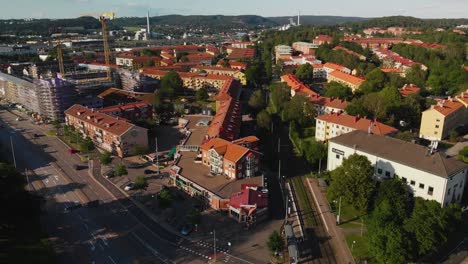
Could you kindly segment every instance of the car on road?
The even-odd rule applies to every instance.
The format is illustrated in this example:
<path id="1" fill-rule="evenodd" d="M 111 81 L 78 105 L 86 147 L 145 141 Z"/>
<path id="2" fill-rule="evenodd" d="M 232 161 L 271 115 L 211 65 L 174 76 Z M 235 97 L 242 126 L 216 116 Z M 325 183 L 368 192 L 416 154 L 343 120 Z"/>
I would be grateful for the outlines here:
<path id="1" fill-rule="evenodd" d="M 147 169 L 145 171 L 144 169 L 144 174 L 153 174 L 157 172 L 152 170 Z"/>
<path id="2" fill-rule="evenodd" d="M 135 183 L 131 182 L 125 186 L 124 189 L 125 191 L 129 191 L 133 189 L 134 188 L 134 184 Z"/>
<path id="3" fill-rule="evenodd" d="M 131 163 L 126 167 L 131 168 L 141 168 L 145 166 L 145 164 L 143 163 Z"/>
<path id="4" fill-rule="evenodd" d="M 111 178 L 115 176 L 115 172 L 112 168 L 111 170 L 108 171 L 103 175 L 107 178 Z"/>
<path id="5" fill-rule="evenodd" d="M 78 151 L 72 148 L 69 148 L 68 151 L 68 153 L 73 154 L 77 152 Z"/>
<path id="6" fill-rule="evenodd" d="M 89 167 L 85 165 L 75 164 L 73 166 L 74 170 L 81 170 Z"/>
<path id="7" fill-rule="evenodd" d="M 17 121 L 21 121 L 21 118 L 18 117 L 14 120 Z"/>
<path id="8" fill-rule="evenodd" d="M 41 136 L 40 134 L 36 133 L 34 133 L 33 136 L 35 138 L 37 138 Z"/>
<path id="9" fill-rule="evenodd" d="M 190 234 L 193 230 L 193 226 L 190 224 L 186 224 L 181 227 L 180 232 L 183 236 L 186 236 Z"/>

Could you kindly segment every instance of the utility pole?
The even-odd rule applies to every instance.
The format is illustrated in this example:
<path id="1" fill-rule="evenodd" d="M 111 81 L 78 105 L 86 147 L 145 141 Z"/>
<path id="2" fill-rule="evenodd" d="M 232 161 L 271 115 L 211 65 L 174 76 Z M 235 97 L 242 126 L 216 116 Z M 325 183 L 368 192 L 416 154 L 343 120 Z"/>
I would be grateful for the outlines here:
<path id="1" fill-rule="evenodd" d="M 10 140 L 12 152 L 13 157 L 14 167 L 17 168 L 17 165 L 15 155 L 13 141 L 11 134 L 10 136 Z"/>

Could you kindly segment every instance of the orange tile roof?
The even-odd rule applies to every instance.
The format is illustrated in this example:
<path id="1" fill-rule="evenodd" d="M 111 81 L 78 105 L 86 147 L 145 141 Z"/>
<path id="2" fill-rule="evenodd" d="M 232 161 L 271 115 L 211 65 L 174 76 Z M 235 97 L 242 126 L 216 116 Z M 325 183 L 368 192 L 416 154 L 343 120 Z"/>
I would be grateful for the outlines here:
<path id="1" fill-rule="evenodd" d="M 468 90 L 461 93 L 461 94 L 456 97 L 459 101 L 460 101 L 466 106 L 468 106 Z"/>
<path id="2" fill-rule="evenodd" d="M 220 103 L 215 115 L 207 131 L 207 135 L 206 135 L 208 139 L 213 138 L 223 138 L 229 140 L 234 140 L 238 135 L 240 131 L 241 119 L 241 105 L 239 101 L 230 98 L 227 100 L 225 100 Z"/>
<path id="3" fill-rule="evenodd" d="M 197 67 L 193 67 L 192 70 L 197 70 L 202 71 L 200 70 L 211 71 L 228 72 L 238 72 L 238 70 L 230 68 L 214 66 L 195 66 Z"/>
<path id="4" fill-rule="evenodd" d="M 108 133 L 115 135 L 120 136 L 133 127 L 135 125 L 122 120 L 123 119 L 113 117 L 103 113 L 98 112 L 88 108 L 81 105 L 76 104 L 71 107 L 65 111 L 66 115 L 72 116 L 92 126 L 97 127 Z"/>
<path id="5" fill-rule="evenodd" d="M 307 96 L 310 96 L 319 95 L 310 88 L 310 86 L 306 85 L 302 82 L 293 74 L 287 74 L 282 76 L 281 75 L 281 80 L 287 84 L 293 90 L 297 93 L 303 94 Z"/>
<path id="6" fill-rule="evenodd" d="M 249 152 L 249 149 L 229 141 L 219 138 L 214 138 L 201 145 L 202 150 L 216 149 L 215 150 L 218 154 L 223 155 L 225 159 L 232 162 L 236 162 Z"/>
<path id="7" fill-rule="evenodd" d="M 442 115 L 447 116 L 453 113 L 462 107 L 463 107 L 463 104 L 454 98 L 450 98 L 447 100 L 439 100 L 437 104 L 431 107 L 432 108 L 441 113 Z"/>
<path id="8" fill-rule="evenodd" d="M 215 57 L 211 54 L 207 53 L 194 53 L 196 54 L 192 54 L 186 55 L 186 56 L 189 61 L 209 60 Z"/>
<path id="9" fill-rule="evenodd" d="M 323 67 L 329 68 L 337 71 L 346 71 L 350 70 L 346 67 L 342 65 L 330 62 L 328 62 L 324 64 Z"/>
<path id="10" fill-rule="evenodd" d="M 375 120 L 371 120 L 366 118 L 362 118 L 358 116 L 353 116 L 345 114 L 337 113 L 331 113 L 333 114 L 328 114 L 316 117 L 316 119 L 324 121 L 330 123 L 337 124 L 359 130 L 367 132 L 370 126 L 371 128 L 371 133 L 378 135 L 385 135 L 397 132 L 397 129 L 379 122 Z"/>
<path id="11" fill-rule="evenodd" d="M 323 106 L 342 110 L 343 110 L 343 112 L 349 103 L 348 101 L 343 99 L 331 97 L 326 97 L 318 95 L 314 96 L 309 97 L 310 103 L 315 104 Z"/>
<path id="12" fill-rule="evenodd" d="M 229 54 L 228 58 L 231 59 L 240 59 L 249 58 L 253 58 L 255 54 L 255 50 L 251 48 L 240 49 L 238 48 L 232 48 L 232 52 Z"/>
<path id="13" fill-rule="evenodd" d="M 417 93 L 422 89 L 413 84 L 406 84 L 401 88 L 399 90 L 400 94 L 404 97 L 406 97 L 411 94 Z"/>
<path id="14" fill-rule="evenodd" d="M 363 81 L 364 83 L 365 79 L 342 72 L 337 70 L 334 71 L 329 73 L 329 75 L 330 75 L 345 82 L 355 85 L 360 85 Z"/>

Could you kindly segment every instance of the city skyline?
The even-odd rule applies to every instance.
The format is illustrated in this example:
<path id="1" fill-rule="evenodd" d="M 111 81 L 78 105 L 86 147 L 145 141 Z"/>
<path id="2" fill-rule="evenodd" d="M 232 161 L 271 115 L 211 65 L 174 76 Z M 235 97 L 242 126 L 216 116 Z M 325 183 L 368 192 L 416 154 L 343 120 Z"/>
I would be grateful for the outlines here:
<path id="1" fill-rule="evenodd" d="M 136 0 L 130 1 L 116 0 L 111 3 L 95 0 L 64 0 L 59 2 L 52 0 L 35 1 L 31 0 L 21 0 L 13 4 L 9 4 L 7 8 L 0 10 L 0 19 L 25 18 L 72 18 L 98 12 L 115 12 L 118 18 L 132 16 L 144 17 L 149 9 L 151 16 L 155 16 L 175 14 L 186 15 L 258 15 L 266 17 L 273 16 L 295 16 L 300 11 L 302 15 L 376 17 L 402 15 L 423 18 L 466 18 L 466 10 L 468 10 L 468 2 L 461 0 L 422 0 L 410 1 L 396 0 L 382 5 L 370 0 L 351 1 L 337 0 L 334 5 L 324 2 L 310 4 L 307 0 L 291 0 L 286 7 L 278 0 L 266 1 L 268 0 L 252 1 L 242 0 L 225 2 L 220 5 L 218 1 L 210 0 L 179 0 L 168 2 L 157 3 L 147 0 Z M 26 5 L 31 11 L 25 10 Z"/>

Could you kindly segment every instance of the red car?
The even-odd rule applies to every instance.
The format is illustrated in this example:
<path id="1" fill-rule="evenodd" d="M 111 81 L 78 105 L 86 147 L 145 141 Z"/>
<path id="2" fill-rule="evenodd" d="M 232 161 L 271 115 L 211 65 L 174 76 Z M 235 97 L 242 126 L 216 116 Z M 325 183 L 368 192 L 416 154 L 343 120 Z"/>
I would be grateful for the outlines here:
<path id="1" fill-rule="evenodd" d="M 72 148 L 69 148 L 68 151 L 70 154 L 73 154 L 77 152 L 78 151 Z"/>

